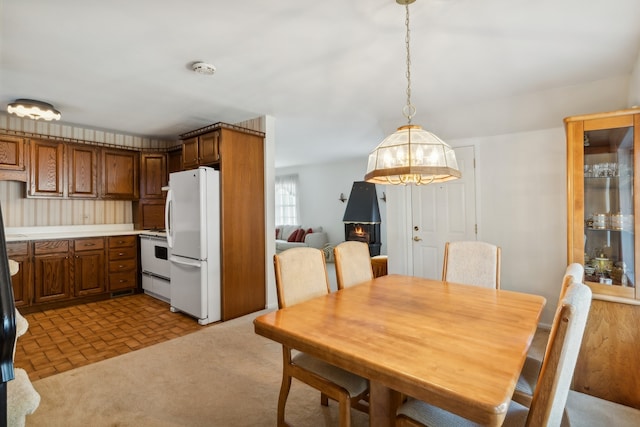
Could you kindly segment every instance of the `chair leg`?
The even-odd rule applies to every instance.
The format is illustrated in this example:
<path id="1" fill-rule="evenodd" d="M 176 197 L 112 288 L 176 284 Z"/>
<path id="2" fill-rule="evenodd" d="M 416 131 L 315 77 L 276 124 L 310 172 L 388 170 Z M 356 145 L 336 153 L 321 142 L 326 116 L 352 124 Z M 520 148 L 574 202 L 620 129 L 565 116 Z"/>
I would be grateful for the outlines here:
<path id="1" fill-rule="evenodd" d="M 321 394 L 321 405 L 324 406 L 328 406 L 329 402 L 328 396 L 326 394 L 322 393 Z"/>
<path id="2" fill-rule="evenodd" d="M 351 427 L 351 418 L 350 414 L 351 402 L 350 398 L 346 395 L 341 395 L 339 401 L 339 423 L 340 427 Z"/>
<path id="3" fill-rule="evenodd" d="M 277 419 L 277 423 L 278 427 L 283 427 L 287 426 L 285 419 L 285 410 L 286 402 L 291 386 L 291 377 L 284 371 L 282 381 L 280 392 L 278 400 Z"/>

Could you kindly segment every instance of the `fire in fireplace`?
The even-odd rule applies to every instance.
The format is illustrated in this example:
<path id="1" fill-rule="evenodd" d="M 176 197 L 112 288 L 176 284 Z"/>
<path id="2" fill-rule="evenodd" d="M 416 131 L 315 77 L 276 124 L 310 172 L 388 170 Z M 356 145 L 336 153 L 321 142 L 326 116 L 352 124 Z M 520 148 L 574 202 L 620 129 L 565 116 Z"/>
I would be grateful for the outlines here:
<path id="1" fill-rule="evenodd" d="M 380 237 L 380 225 L 381 221 L 375 184 L 362 181 L 356 181 L 353 185 L 343 219 L 345 226 L 345 240 L 350 241 L 354 240 L 364 242 L 368 244 L 371 257 L 372 256 L 380 255 L 381 242 Z"/>

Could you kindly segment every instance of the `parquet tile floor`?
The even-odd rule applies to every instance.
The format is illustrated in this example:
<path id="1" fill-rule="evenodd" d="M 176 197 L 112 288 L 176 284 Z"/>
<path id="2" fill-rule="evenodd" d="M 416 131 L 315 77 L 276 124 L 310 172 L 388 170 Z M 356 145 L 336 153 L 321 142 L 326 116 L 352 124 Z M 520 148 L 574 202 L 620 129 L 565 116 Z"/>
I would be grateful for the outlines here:
<path id="1" fill-rule="evenodd" d="M 15 357 L 15 366 L 25 369 L 32 381 L 126 353 L 188 334 L 209 326 L 200 326 L 195 319 L 180 313 L 171 313 L 168 304 L 144 294 L 137 294 L 96 302 L 22 315 L 29 321 L 29 327 L 26 333 L 18 338 Z"/>

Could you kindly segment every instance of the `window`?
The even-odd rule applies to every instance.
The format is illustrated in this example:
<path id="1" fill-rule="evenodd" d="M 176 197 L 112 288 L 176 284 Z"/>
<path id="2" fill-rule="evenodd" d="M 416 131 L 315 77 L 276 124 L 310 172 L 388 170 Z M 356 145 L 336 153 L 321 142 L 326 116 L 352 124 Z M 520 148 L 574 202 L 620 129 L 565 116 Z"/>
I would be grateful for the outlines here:
<path id="1" fill-rule="evenodd" d="M 276 225 L 295 225 L 299 224 L 298 187 L 298 175 L 284 175 L 275 177 L 275 206 L 276 210 L 275 215 L 275 221 Z"/>

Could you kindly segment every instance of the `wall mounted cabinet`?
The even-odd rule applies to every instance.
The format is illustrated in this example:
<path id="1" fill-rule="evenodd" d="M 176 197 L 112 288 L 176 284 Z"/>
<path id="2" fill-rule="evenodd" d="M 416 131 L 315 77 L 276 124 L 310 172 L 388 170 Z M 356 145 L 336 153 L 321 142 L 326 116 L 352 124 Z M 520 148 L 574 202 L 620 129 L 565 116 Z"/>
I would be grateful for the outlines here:
<path id="1" fill-rule="evenodd" d="M 164 229 L 164 201 L 167 193 L 161 189 L 168 184 L 167 161 L 167 155 L 164 153 L 146 153 L 142 152 L 140 158 L 140 198 L 133 206 L 133 218 L 135 229 Z"/>
<path id="2" fill-rule="evenodd" d="M 101 161 L 101 185 L 100 194 L 101 198 L 108 199 L 133 200 L 139 198 L 139 153 L 135 151 L 102 148 L 100 153 Z"/>
<path id="3" fill-rule="evenodd" d="M 640 294 L 637 275 L 640 271 L 640 241 L 635 233 L 640 212 L 640 197 L 635 189 L 640 188 L 640 108 L 565 118 L 567 139 L 568 263 L 576 262 L 585 265 L 585 283 L 593 290 L 593 301 L 574 377 L 574 388 L 579 391 L 640 409 L 640 370 L 636 369 L 632 356 L 640 353 Z"/>
<path id="4" fill-rule="evenodd" d="M 26 138 L 6 135 L 0 135 L 0 180 L 13 180 L 27 182 L 27 165 L 25 153 L 27 142 Z"/>
<path id="5" fill-rule="evenodd" d="M 183 166 L 184 170 L 195 168 L 202 165 L 211 165 L 217 163 L 220 159 L 220 155 L 219 146 L 221 134 L 221 130 L 214 130 L 203 134 L 188 138 L 183 140 L 182 152 Z"/>
<path id="6" fill-rule="evenodd" d="M 68 183 L 67 188 L 67 195 L 71 198 L 92 198 L 94 199 L 98 197 L 98 158 L 99 148 L 95 146 L 78 144 L 69 144 L 67 147 L 67 158 L 68 172 L 67 179 Z"/>
<path id="7" fill-rule="evenodd" d="M 65 145 L 56 141 L 40 140 L 30 140 L 30 176 L 27 196 L 34 197 L 63 198 L 64 194 L 63 180 L 64 178 L 64 153 Z"/>

